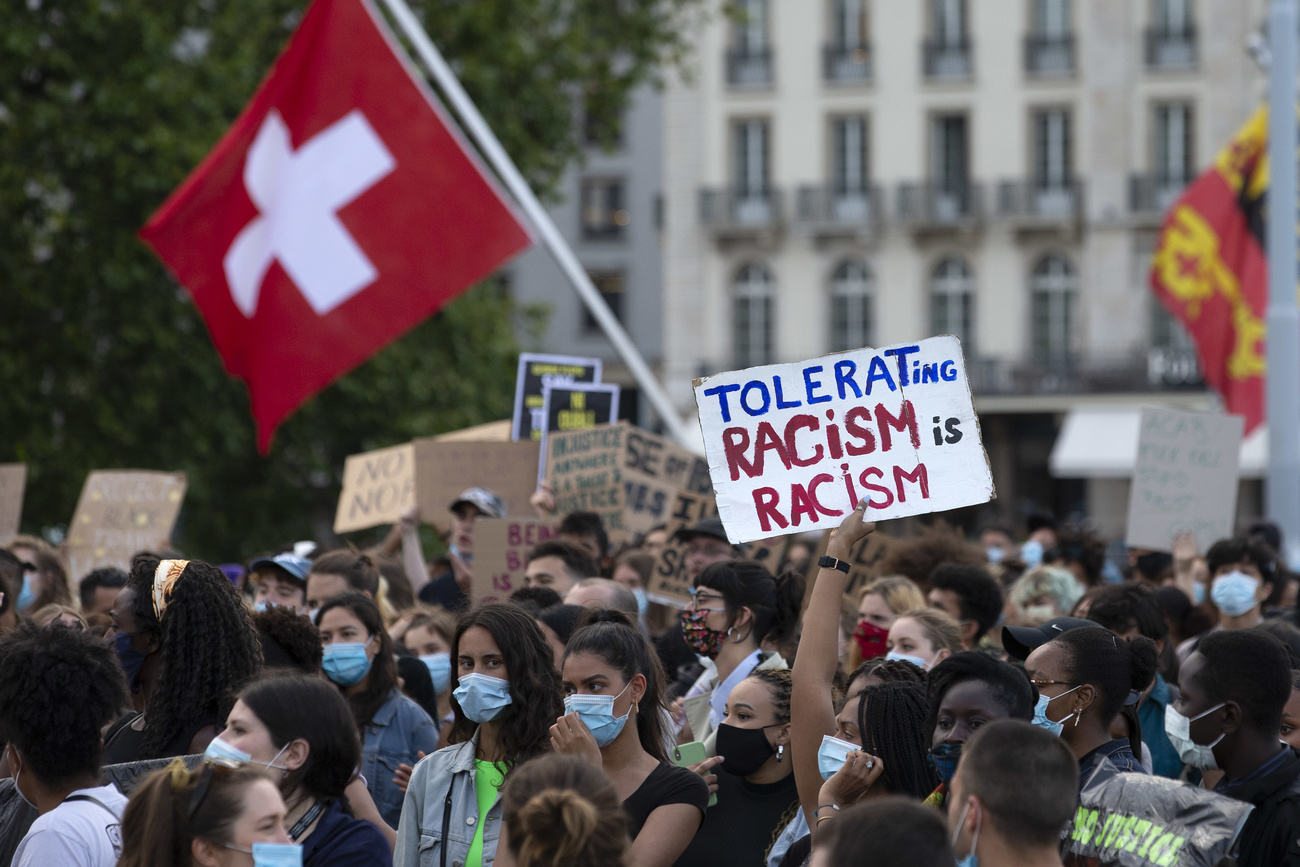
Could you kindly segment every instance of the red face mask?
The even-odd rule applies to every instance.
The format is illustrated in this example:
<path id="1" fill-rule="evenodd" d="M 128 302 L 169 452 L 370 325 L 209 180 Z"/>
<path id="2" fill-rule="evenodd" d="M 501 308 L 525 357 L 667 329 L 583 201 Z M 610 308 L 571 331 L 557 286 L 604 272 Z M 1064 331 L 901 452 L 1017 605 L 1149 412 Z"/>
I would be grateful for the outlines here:
<path id="1" fill-rule="evenodd" d="M 863 661 L 885 655 L 886 651 L 886 640 L 888 633 L 888 629 L 876 625 L 862 619 L 858 624 L 853 636 L 859 646 Z"/>

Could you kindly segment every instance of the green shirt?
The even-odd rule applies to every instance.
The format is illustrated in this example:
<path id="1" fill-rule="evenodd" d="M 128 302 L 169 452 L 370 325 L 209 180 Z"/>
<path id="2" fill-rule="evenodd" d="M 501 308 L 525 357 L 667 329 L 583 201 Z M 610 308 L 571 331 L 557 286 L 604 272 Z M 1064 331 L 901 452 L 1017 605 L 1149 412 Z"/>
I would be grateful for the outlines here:
<path id="1" fill-rule="evenodd" d="M 465 867 L 482 867 L 483 859 L 483 840 L 484 826 L 489 812 L 495 803 L 502 785 L 507 768 L 506 763 L 495 763 L 490 761 L 475 759 L 475 784 L 478 812 L 478 818 L 473 839 L 466 858 Z"/>

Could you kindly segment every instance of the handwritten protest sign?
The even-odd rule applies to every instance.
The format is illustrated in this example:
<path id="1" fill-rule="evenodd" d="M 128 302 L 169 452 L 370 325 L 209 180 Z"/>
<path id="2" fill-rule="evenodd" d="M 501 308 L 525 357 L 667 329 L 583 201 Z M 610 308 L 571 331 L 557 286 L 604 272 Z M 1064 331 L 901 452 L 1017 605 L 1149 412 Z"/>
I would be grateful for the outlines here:
<path id="1" fill-rule="evenodd" d="M 470 487 L 482 487 L 497 493 L 505 503 L 508 516 L 524 516 L 532 512 L 529 500 L 535 489 L 539 444 L 535 442 L 476 442 L 418 439 L 413 442 L 415 449 L 416 492 L 423 522 L 445 527 L 450 519 L 449 506 L 460 493 Z"/>
<path id="2" fill-rule="evenodd" d="M 668 512 L 670 519 L 668 524 L 669 538 L 656 563 L 647 586 L 646 595 L 652 601 L 671 606 L 684 607 L 690 600 L 690 578 L 686 572 L 686 543 L 677 538 L 677 531 L 692 526 L 702 519 L 716 514 L 716 505 L 711 494 L 697 494 L 686 491 L 679 491 L 674 494 Z"/>
<path id="3" fill-rule="evenodd" d="M 941 511 L 987 502 L 996 495 L 968 385 L 959 340 L 951 335 L 878 349 L 864 349 L 793 364 L 770 365 L 710 376 L 694 383 L 706 453 L 722 520 L 733 543 L 771 536 L 832 528 L 864 497 L 870 501 L 866 520 L 881 520 Z"/>
<path id="4" fill-rule="evenodd" d="M 334 533 L 350 532 L 376 526 L 396 523 L 405 509 L 415 503 L 415 446 L 408 443 L 401 445 L 347 457 L 345 464 L 343 484 L 337 508 L 334 526 Z"/>
<path id="5" fill-rule="evenodd" d="M 160 551 L 169 547 L 172 529 L 179 514 L 187 486 L 186 474 L 136 470 L 94 471 L 87 476 L 70 526 L 66 545 L 70 580 L 77 580 L 93 569 L 103 566 L 129 567 L 132 556 L 142 551 Z"/>
<path id="6" fill-rule="evenodd" d="M 528 518 L 480 519 L 475 522 L 475 555 L 473 586 L 473 595 L 482 602 L 509 597 L 513 591 L 523 587 L 527 553 L 534 546 L 555 537 L 558 525 L 552 522 Z"/>
<path id="7" fill-rule="evenodd" d="M 523 353 L 519 357 L 512 425 L 512 440 L 540 440 L 544 428 L 543 401 L 545 386 L 570 384 L 578 382 L 595 383 L 601 380 L 602 361 L 598 358 L 591 358 Z"/>
<path id="8" fill-rule="evenodd" d="M 26 479 L 26 464 L 0 464 L 0 544 L 5 544 L 17 534 L 19 530 Z"/>
<path id="9" fill-rule="evenodd" d="M 673 510 L 674 499 L 679 491 L 712 496 L 712 481 L 709 475 L 707 461 L 666 439 L 629 425 L 623 441 L 621 464 L 624 487 L 624 526 L 631 532 L 644 532 L 669 520 Z"/>
<path id="10" fill-rule="evenodd" d="M 618 414 L 620 387 L 616 384 L 604 384 L 576 383 L 571 385 L 555 386 L 548 385 L 544 388 L 543 405 L 544 425 L 541 434 L 541 456 L 537 468 L 537 482 L 539 486 L 545 478 L 547 445 L 549 434 L 554 433 L 588 429 L 596 426 L 616 422 Z"/>
<path id="11" fill-rule="evenodd" d="M 1127 545 L 1170 552 L 1175 534 L 1195 533 L 1200 551 L 1205 551 L 1216 539 L 1231 535 L 1236 507 L 1240 445 L 1244 422 L 1241 416 L 1222 415 L 1143 407 L 1141 416 L 1138 449 L 1128 508 Z"/>

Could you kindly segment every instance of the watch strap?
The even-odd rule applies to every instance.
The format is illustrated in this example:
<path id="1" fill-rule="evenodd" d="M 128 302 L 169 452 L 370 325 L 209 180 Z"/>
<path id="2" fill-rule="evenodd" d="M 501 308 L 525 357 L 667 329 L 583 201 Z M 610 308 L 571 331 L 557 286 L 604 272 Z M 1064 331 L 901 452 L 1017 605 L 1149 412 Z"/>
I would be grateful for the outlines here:
<path id="1" fill-rule="evenodd" d="M 818 567 L 835 569 L 843 573 L 848 574 L 850 570 L 850 563 L 824 554 L 818 561 Z"/>

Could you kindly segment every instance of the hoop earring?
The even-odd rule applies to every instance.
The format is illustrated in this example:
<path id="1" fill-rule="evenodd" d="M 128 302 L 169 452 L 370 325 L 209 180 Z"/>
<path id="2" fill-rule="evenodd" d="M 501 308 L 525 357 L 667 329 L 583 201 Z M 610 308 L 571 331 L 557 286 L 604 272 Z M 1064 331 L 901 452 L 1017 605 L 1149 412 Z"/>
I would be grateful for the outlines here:
<path id="1" fill-rule="evenodd" d="M 776 760 L 779 762 L 783 762 L 784 744 L 780 744 L 782 745 L 778 745 L 776 753 Z"/>

